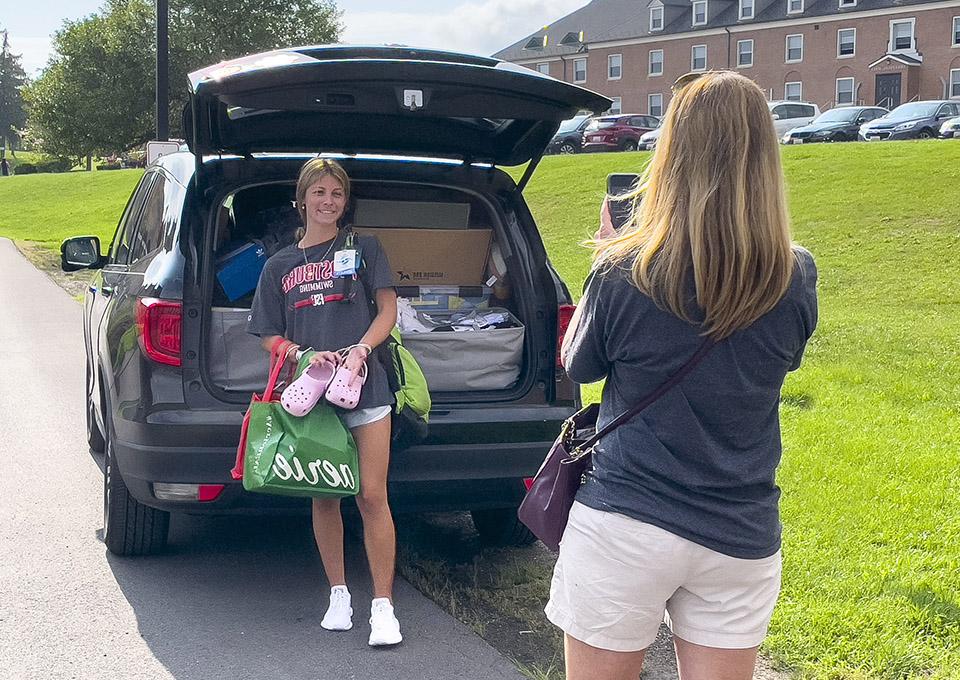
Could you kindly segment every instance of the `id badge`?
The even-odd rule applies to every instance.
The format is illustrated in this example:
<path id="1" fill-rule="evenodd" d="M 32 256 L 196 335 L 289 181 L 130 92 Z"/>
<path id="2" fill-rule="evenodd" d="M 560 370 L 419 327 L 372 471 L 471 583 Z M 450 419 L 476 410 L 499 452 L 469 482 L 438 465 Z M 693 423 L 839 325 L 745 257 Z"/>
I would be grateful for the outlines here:
<path id="1" fill-rule="evenodd" d="M 358 251 L 354 249 L 335 251 L 334 258 L 334 277 L 346 277 L 355 275 L 357 272 L 359 256 Z"/>

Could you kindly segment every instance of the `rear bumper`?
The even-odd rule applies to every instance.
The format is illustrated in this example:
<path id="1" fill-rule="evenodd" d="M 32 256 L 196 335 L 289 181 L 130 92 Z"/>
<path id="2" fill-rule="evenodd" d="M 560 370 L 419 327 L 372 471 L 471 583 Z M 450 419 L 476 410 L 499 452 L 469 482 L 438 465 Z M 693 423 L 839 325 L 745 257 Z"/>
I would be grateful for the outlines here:
<path id="1" fill-rule="evenodd" d="M 585 152 L 610 151 L 618 150 L 618 143 L 606 142 L 601 143 L 595 142 L 585 142 L 582 146 L 582 150 Z"/>
<path id="2" fill-rule="evenodd" d="M 431 437 L 425 443 L 392 452 L 388 479 L 391 503 L 396 510 L 462 510 L 516 505 L 523 491 L 522 479 L 533 475 L 541 464 L 563 419 L 574 411 L 565 407 L 514 408 L 495 411 L 504 418 L 496 423 L 487 409 L 464 410 L 453 414 L 436 414 Z M 131 494 L 143 504 L 163 510 L 197 513 L 252 513 L 295 510 L 309 506 L 303 499 L 292 499 L 247 492 L 229 475 L 235 461 L 239 423 L 230 436 L 215 445 L 192 438 L 192 445 L 175 445 L 169 425 L 164 428 L 167 437 L 159 444 L 155 438 L 118 436 L 114 443 L 117 466 Z M 155 482 L 199 484 L 225 484 L 225 489 L 216 500 L 208 502 L 164 501 L 156 498 L 152 489 Z M 145 434 L 155 428 L 133 427 L 124 434 Z M 491 441 L 492 437 L 511 437 L 535 441 Z M 517 416 L 540 415 L 537 420 L 517 420 Z"/>

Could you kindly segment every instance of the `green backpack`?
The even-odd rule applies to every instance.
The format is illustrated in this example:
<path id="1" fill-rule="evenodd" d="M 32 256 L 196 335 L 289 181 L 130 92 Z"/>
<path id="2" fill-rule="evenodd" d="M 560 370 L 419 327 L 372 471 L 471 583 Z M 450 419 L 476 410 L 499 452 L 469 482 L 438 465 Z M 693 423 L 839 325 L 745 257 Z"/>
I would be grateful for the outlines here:
<path id="1" fill-rule="evenodd" d="M 432 402 L 426 379 L 419 364 L 407 348 L 403 346 L 399 331 L 395 326 L 389 338 L 379 347 L 377 352 L 386 370 L 390 387 L 396 399 L 392 422 L 392 438 L 395 443 L 408 444 L 424 439 L 428 432 L 428 420 Z"/>

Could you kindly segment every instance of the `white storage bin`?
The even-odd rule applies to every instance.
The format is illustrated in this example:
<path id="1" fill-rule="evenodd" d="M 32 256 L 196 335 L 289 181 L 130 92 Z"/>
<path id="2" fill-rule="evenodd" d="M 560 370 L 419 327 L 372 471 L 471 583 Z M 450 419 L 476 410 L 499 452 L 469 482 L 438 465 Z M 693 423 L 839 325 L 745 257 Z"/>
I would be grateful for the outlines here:
<path id="1" fill-rule="evenodd" d="M 511 387 L 519 378 L 522 360 L 524 335 L 525 329 L 509 311 L 502 309 L 491 309 L 488 313 L 500 312 L 505 314 L 517 325 L 509 328 L 491 328 L 463 331 L 435 331 L 426 333 L 408 332 L 401 333 L 403 343 L 415 357 L 422 368 L 431 392 L 474 391 L 500 390 Z M 443 317 L 431 315 L 435 321 Z"/>

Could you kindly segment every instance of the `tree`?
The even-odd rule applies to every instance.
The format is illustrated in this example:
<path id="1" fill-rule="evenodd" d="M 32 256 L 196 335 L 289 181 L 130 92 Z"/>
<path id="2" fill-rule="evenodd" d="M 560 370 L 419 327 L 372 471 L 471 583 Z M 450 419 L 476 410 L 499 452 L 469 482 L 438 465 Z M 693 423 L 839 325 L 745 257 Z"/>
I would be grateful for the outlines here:
<path id="1" fill-rule="evenodd" d="M 78 156 L 103 154 L 128 150 L 152 138 L 155 127 L 155 7 L 151 0 L 107 0 L 100 12 L 77 22 L 67 22 L 54 37 L 55 57 L 37 81 L 26 90 L 30 132 L 48 152 Z M 226 59 L 285 46 L 336 42 L 340 32 L 339 13 L 333 0 L 170 0 L 170 119 L 172 136 L 182 136 L 181 113 L 188 99 L 187 75 L 190 71 Z"/>
<path id="2" fill-rule="evenodd" d="M 26 120 L 26 114 L 20 89 L 27 83 L 27 78 L 20 61 L 20 56 L 11 53 L 9 45 L 7 32 L 3 30 L 3 39 L 0 48 L 0 145 L 4 148 L 11 148 L 9 140 L 19 138 L 19 130 L 24 127 Z"/>

